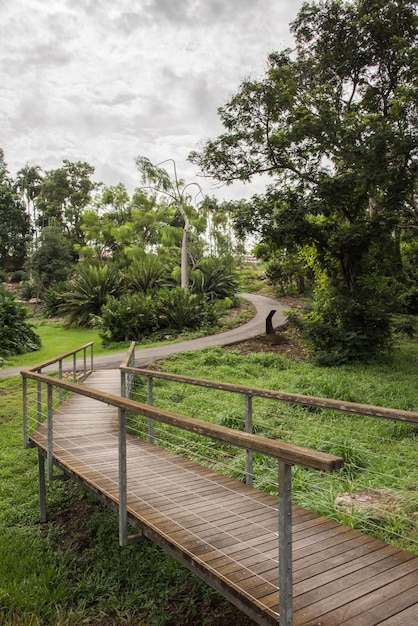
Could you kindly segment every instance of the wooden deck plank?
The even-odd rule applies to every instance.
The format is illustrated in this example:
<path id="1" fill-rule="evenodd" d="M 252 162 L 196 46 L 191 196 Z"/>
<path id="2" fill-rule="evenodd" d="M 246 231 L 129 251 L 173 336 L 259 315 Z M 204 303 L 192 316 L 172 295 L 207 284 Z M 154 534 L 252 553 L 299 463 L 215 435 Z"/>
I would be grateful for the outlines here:
<path id="1" fill-rule="evenodd" d="M 278 621 L 278 502 L 276 497 L 256 490 L 219 473 L 128 435 L 127 442 L 128 472 L 128 514 L 143 532 L 196 572 L 206 572 L 205 580 L 220 590 L 229 590 L 229 599 L 239 598 L 240 609 L 254 606 L 252 615 L 272 624 Z M 301 626 L 372 626 L 376 625 L 397 626 L 418 623 L 418 558 L 314 513 L 293 506 L 294 626 Z M 88 488 L 103 495 L 112 506 L 118 503 L 118 457 L 117 410 L 88 398 L 77 396 L 67 399 L 54 414 L 54 454 L 60 466 L 77 475 Z M 105 377 L 96 372 L 86 384 L 119 394 L 118 372 L 107 371 Z M 30 438 L 41 450 L 46 450 L 46 425 L 42 424 Z"/>

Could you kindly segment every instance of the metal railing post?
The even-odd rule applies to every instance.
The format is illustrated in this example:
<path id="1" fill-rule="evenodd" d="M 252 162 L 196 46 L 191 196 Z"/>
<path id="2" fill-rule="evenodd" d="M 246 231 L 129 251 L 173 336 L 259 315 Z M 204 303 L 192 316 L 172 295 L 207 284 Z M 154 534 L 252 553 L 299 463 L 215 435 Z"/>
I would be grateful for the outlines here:
<path id="1" fill-rule="evenodd" d="M 53 418 L 52 420 L 53 413 L 52 406 L 53 388 L 51 384 L 48 384 L 47 387 L 47 459 L 48 479 L 53 481 Z"/>
<path id="2" fill-rule="evenodd" d="M 38 471 L 39 493 L 40 519 L 40 522 L 43 523 L 47 521 L 46 508 L 46 493 L 45 470 L 45 459 L 43 455 L 38 448 Z"/>
<path id="3" fill-rule="evenodd" d="M 61 381 L 62 379 L 62 375 L 63 371 L 62 364 L 62 359 L 60 359 L 59 362 L 59 374 L 58 376 Z M 63 398 L 63 391 L 61 387 L 59 390 L 59 399 L 60 403 L 62 402 Z"/>
<path id="4" fill-rule="evenodd" d="M 278 508 L 279 518 L 279 596 L 280 626 L 293 626 L 293 607 L 292 588 L 293 584 L 292 567 L 292 514 L 291 491 L 291 464 L 279 460 L 278 465 L 278 476 L 279 498 Z"/>
<path id="5" fill-rule="evenodd" d="M 151 376 L 146 376 L 147 384 L 147 401 L 148 405 L 153 406 L 153 380 Z M 148 442 L 154 445 L 154 421 L 152 418 L 148 418 Z"/>
<path id="6" fill-rule="evenodd" d="M 93 342 L 90 347 L 91 348 L 90 359 L 90 369 L 92 373 L 93 371 L 94 360 L 93 357 Z"/>
<path id="7" fill-rule="evenodd" d="M 73 357 L 73 382 L 76 383 L 77 381 L 77 375 L 76 356 L 76 352 L 74 352 Z"/>
<path id="8" fill-rule="evenodd" d="M 37 381 L 37 423 L 39 426 L 42 422 L 42 383 L 39 381 Z"/>
<path id="9" fill-rule="evenodd" d="M 127 373 L 123 371 L 121 371 L 121 396 L 125 398 L 127 398 L 127 383 L 126 381 L 127 377 Z"/>
<path id="10" fill-rule="evenodd" d="M 119 542 L 121 546 L 127 546 L 127 472 L 126 449 L 126 410 L 119 408 L 118 431 L 119 465 Z"/>
<path id="11" fill-rule="evenodd" d="M 24 376 L 22 382 L 23 404 L 23 426 L 24 444 L 24 448 L 29 448 L 28 423 L 28 413 L 27 390 L 27 381 Z"/>
<path id="12" fill-rule="evenodd" d="M 252 434 L 252 396 L 248 394 L 245 394 L 245 432 Z M 253 487 L 253 454 L 252 450 L 246 449 L 246 484 Z"/>
<path id="13" fill-rule="evenodd" d="M 83 378 L 84 380 L 87 376 L 87 349 L 85 346 L 83 349 Z"/>

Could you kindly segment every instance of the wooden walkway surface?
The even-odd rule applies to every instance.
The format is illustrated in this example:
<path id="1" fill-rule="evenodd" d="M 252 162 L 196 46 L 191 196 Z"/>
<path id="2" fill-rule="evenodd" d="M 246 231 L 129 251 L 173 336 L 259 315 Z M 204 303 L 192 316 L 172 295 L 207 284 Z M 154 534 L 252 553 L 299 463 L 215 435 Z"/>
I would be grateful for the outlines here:
<path id="1" fill-rule="evenodd" d="M 279 624 L 278 587 L 278 524 L 277 499 L 128 435 L 127 449 L 128 469 L 128 520 L 146 536 L 183 563 L 260 624 Z M 293 507 L 293 594 L 294 626 L 416 626 L 418 622 L 418 557 L 298 507 Z M 115 408 L 82 396 L 72 396 L 54 413 L 54 462 L 113 508 L 118 505 L 118 439 Z M 108 370 L 94 373 L 86 382 L 86 386 L 110 393 L 120 394 L 119 370 Z M 31 441 L 45 453 L 47 446 L 45 424 L 30 436 Z"/>

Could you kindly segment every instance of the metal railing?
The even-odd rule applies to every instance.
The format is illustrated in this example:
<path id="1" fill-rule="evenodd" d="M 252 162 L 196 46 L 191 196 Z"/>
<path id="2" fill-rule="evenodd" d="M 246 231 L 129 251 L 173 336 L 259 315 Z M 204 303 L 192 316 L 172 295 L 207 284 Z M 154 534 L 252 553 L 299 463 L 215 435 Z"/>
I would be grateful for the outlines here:
<path id="1" fill-rule="evenodd" d="M 119 520 L 119 541 L 122 546 L 137 541 L 137 536 L 128 536 L 127 487 L 127 440 L 126 419 L 127 413 L 137 414 L 162 423 L 215 440 L 233 445 L 251 452 L 256 452 L 277 459 L 278 465 L 279 580 L 280 622 L 281 626 L 291 626 L 293 621 L 292 594 L 292 512 L 291 489 L 291 465 L 299 465 L 306 468 L 323 471 L 332 471 L 342 467 L 343 461 L 340 457 L 307 449 L 209 423 L 156 408 L 148 404 L 139 403 L 124 397 L 103 392 L 40 373 L 46 364 L 22 371 L 24 394 L 24 404 L 27 408 L 27 379 L 36 381 L 39 389 L 43 384 L 47 387 L 46 430 L 46 457 L 49 477 L 51 478 L 54 463 L 58 463 L 65 472 L 65 467 L 54 457 L 53 420 L 53 388 L 81 395 L 118 408 Z M 46 520 L 44 456 L 39 450 L 39 480 L 41 520 Z M 132 355 L 128 355 L 123 366 L 125 375 L 136 375 L 137 371 L 131 371 Z M 125 378 L 123 388 L 126 395 L 131 383 Z M 27 424 L 24 434 L 27 438 Z M 62 360 L 62 356 L 52 362 Z"/>
<path id="2" fill-rule="evenodd" d="M 27 382 L 27 378 L 23 372 L 30 372 L 42 374 L 43 370 L 47 370 L 48 374 L 52 376 L 58 376 L 59 381 L 63 379 L 64 372 L 68 370 L 72 377 L 73 383 L 82 382 L 92 373 L 94 360 L 93 353 L 94 342 L 90 342 L 80 347 L 42 363 L 28 368 L 22 371 L 23 383 L 23 414 L 24 448 L 32 447 L 29 441 L 28 397 Z M 41 388 L 41 384 L 38 380 L 37 385 L 37 399 L 36 403 L 37 407 L 37 412 L 36 426 L 42 422 L 42 405 L 43 407 Z M 53 398 L 47 399 L 48 411 L 52 412 Z M 63 401 L 63 390 L 59 387 L 59 402 Z M 67 359 L 71 359 L 70 363 L 68 367 L 64 367 L 64 364 Z M 82 363 L 77 357 L 78 353 L 82 353 Z M 57 364 L 57 368 L 52 367 Z M 88 350 L 90 354 L 88 358 Z M 88 369 L 88 362 L 90 367 Z"/>

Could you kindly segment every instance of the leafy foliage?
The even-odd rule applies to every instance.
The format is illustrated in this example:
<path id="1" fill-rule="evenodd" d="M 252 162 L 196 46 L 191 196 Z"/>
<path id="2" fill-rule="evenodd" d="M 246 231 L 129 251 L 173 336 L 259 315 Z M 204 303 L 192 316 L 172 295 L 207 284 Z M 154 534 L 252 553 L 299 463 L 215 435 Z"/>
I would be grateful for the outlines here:
<path id="1" fill-rule="evenodd" d="M 84 161 L 72 162 L 65 159 L 61 168 L 46 172 L 39 186 L 35 200 L 36 209 L 40 217 L 40 226 L 44 227 L 54 223 L 66 231 L 73 244 L 84 244 L 84 237 L 81 227 L 81 219 L 82 213 L 91 200 L 93 191 L 97 188 L 97 184 L 93 182 L 91 178 L 94 173 L 94 167 Z"/>
<path id="2" fill-rule="evenodd" d="M 140 293 L 124 295 L 119 299 L 113 296 L 109 297 L 102 309 L 101 315 L 95 318 L 95 323 L 105 343 L 125 341 L 140 341 L 145 337 L 158 332 L 169 332 L 180 331 L 184 329 L 198 328 L 203 323 L 213 323 L 215 319 L 215 312 L 203 296 L 187 292 L 181 286 L 173 289 L 162 288 L 152 294 Z"/>
<path id="3" fill-rule="evenodd" d="M 238 287 L 238 277 L 231 267 L 233 259 L 223 259 L 207 257 L 200 260 L 195 271 L 193 273 L 193 292 L 203 295 L 210 300 L 221 299 L 228 297 L 232 297 L 236 294 Z"/>
<path id="4" fill-rule="evenodd" d="M 271 54 L 265 79 L 244 81 L 239 91 L 219 112 L 226 132 L 207 143 L 201 153 L 192 153 L 191 158 L 206 174 L 228 183 L 238 179 L 247 181 L 257 174 L 268 173 L 274 182 L 264 195 L 237 207 L 235 222 L 239 232 L 258 234 L 272 259 L 279 251 L 309 257 L 308 269 L 314 273 L 317 305 L 315 318 L 318 324 L 327 325 L 332 300 L 338 293 L 340 334 L 334 339 L 338 343 L 346 336 L 344 350 L 355 359 L 379 353 L 384 345 L 390 346 L 390 315 L 398 306 L 398 289 L 386 290 L 384 298 L 380 295 L 381 275 L 394 284 L 402 282 L 399 246 L 405 227 L 416 228 L 416 186 L 418 139 L 417 133 L 416 78 L 418 17 L 414 0 L 355 0 L 329 0 L 321 3 L 304 4 L 292 26 L 297 48 Z M 351 343 L 352 333 L 369 335 L 369 351 L 358 350 L 357 342 Z M 363 329 L 355 320 L 358 306 L 363 309 Z M 341 316 L 343 299 L 352 315 Z M 322 289 L 324 277 L 332 287 L 332 293 Z M 315 344 L 322 334 L 314 331 L 310 338 Z M 383 304 L 384 320 L 375 302 Z M 371 311 L 377 315 L 374 325 L 371 319 Z"/>
<path id="5" fill-rule="evenodd" d="M 177 287 L 173 289 L 161 289 L 158 293 L 158 302 L 157 304 L 161 327 L 165 327 L 180 330 L 187 328 L 198 328 L 205 318 L 206 314 L 207 304 L 205 298 L 200 295 L 186 292 L 183 288 Z"/>
<path id="6" fill-rule="evenodd" d="M 7 172 L 3 151 L 0 148 L 0 265 L 5 259 L 9 255 L 19 258 L 24 258 L 27 245 L 30 239 L 30 225 L 29 218 L 14 188 L 12 181 Z"/>
<path id="7" fill-rule="evenodd" d="M 0 287 L 0 326 L 1 330 L 0 337 L 0 354 L 4 356 L 9 356 L 37 350 L 41 347 L 41 341 L 39 337 L 33 329 L 27 322 L 27 309 L 17 302 L 13 294 Z"/>
<path id="8" fill-rule="evenodd" d="M 108 297 L 106 303 L 102 308 L 100 317 L 95 317 L 95 323 L 103 340 L 104 344 L 112 342 L 135 341 L 139 342 L 144 336 L 157 330 L 158 326 L 158 318 L 154 299 L 149 295 L 147 295 L 143 294 L 134 294 L 124 295 L 119 299 L 113 296 Z"/>
<path id="9" fill-rule="evenodd" d="M 116 266 L 112 265 L 106 265 L 102 267 L 90 265 L 80 266 L 78 273 L 70 283 L 70 287 L 66 294 L 61 295 L 64 302 L 59 306 L 60 310 L 67 318 L 68 324 L 77 324 L 81 326 L 89 326 L 91 323 L 92 316 L 100 314 L 108 296 L 112 296 L 119 295 L 121 288 L 121 276 Z"/>
<path id="10" fill-rule="evenodd" d="M 68 277 L 71 271 L 71 248 L 69 243 L 62 233 L 60 228 L 52 226 L 43 228 L 39 241 L 39 246 L 33 255 L 28 264 L 33 274 L 33 278 L 40 293 L 52 286 L 55 283 L 65 281 Z"/>
<path id="11" fill-rule="evenodd" d="M 128 268 L 127 277 L 127 283 L 130 289 L 143 293 L 151 292 L 156 290 L 163 285 L 168 282 L 167 271 L 167 266 L 161 262 L 160 257 L 151 253 L 148 254 L 142 253 L 139 257 L 134 259 Z"/>
<path id="12" fill-rule="evenodd" d="M 355 298 L 346 298 L 328 284 L 322 288 L 326 290 L 326 297 L 320 297 L 313 302 L 312 309 L 301 318 L 298 314 L 292 313 L 288 315 L 289 323 L 301 329 L 305 338 L 310 356 L 314 363 L 328 366 L 344 364 L 353 360 L 367 361 L 371 358 L 384 352 L 387 347 L 387 341 L 391 336 L 392 326 L 384 296 L 385 291 L 382 287 L 382 293 L 378 300 L 374 300 L 370 297 L 365 284 L 363 293 L 357 293 Z"/>

